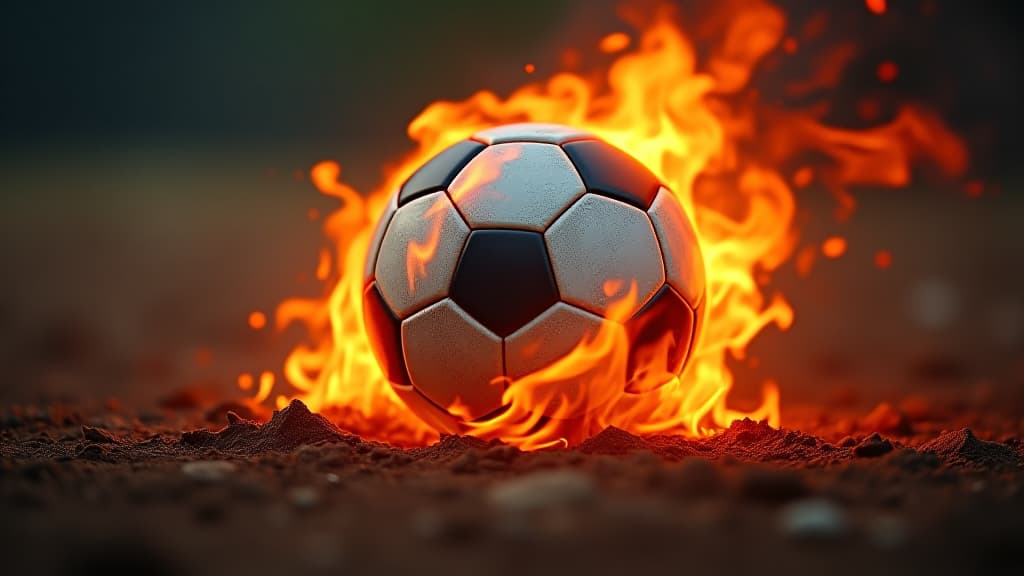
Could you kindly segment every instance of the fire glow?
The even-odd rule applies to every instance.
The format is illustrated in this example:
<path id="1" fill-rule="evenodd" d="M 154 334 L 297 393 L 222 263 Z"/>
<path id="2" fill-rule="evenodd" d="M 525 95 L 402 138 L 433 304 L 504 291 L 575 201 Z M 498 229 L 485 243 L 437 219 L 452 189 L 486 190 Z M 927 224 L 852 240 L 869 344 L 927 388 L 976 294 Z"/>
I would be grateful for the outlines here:
<path id="1" fill-rule="evenodd" d="M 318 261 L 317 276 L 331 288 L 324 299 L 287 299 L 278 308 L 274 319 L 278 330 L 298 321 L 308 330 L 308 339 L 293 350 L 284 363 L 285 386 L 265 371 L 252 401 L 263 402 L 274 393 L 279 408 L 295 397 L 333 418 L 342 427 L 366 438 L 406 445 L 422 444 L 437 439 L 438 431 L 409 412 L 382 374 L 368 344 L 362 316 L 363 268 L 371 234 L 390 196 L 419 165 L 446 147 L 482 129 L 513 122 L 542 122 L 572 125 L 593 133 L 640 159 L 673 190 L 695 223 L 703 251 L 707 276 L 703 330 L 684 376 L 650 391 L 640 382 L 630 392 L 603 383 L 623 380 L 629 342 L 622 330 L 607 328 L 585 337 L 570 354 L 538 371 L 507 384 L 504 400 L 509 409 L 486 421 L 467 424 L 462 433 L 503 440 L 527 449 L 576 442 L 611 425 L 639 434 L 666 433 L 699 436 L 713 434 L 743 416 L 780 425 L 779 392 L 774 382 L 765 382 L 761 406 L 747 413 L 729 408 L 726 397 L 734 382 L 728 359 L 742 359 L 749 342 L 769 324 L 787 330 L 794 318 L 793 308 L 780 293 L 767 293 L 765 278 L 787 261 L 800 245 L 794 219 L 797 210 L 793 188 L 817 184 L 838 198 L 837 218 L 847 218 L 854 207 L 848 185 L 904 186 L 909 182 L 912 161 L 925 160 L 949 174 L 963 173 L 967 159 L 963 145 L 931 114 L 919 107 L 903 106 L 889 122 L 858 131 L 831 127 L 821 121 L 827 108 L 783 109 L 761 101 L 749 81 L 763 61 L 784 52 L 786 20 L 777 7 L 755 0 L 719 3 L 715 46 L 702 47 L 701 58 L 667 8 L 632 17 L 640 33 L 608 35 L 592 52 L 607 65 L 596 74 L 562 73 L 524 85 L 505 99 L 483 90 L 460 102 L 433 102 L 407 126 L 416 149 L 389 170 L 378 188 L 365 197 L 339 180 L 341 167 L 333 162 L 319 163 L 310 174 L 320 192 L 340 199 L 341 207 L 323 219 L 329 252 Z M 409 249 L 409 279 L 421 277 L 437 243 L 428 238 Z M 604 288 L 623 295 L 616 308 L 629 309 L 636 294 L 628 279 L 607 279 Z M 809 77 L 838 79 L 841 70 L 810 70 Z M 243 390 L 255 387 L 252 377 L 238 381 Z M 798 164 L 805 157 L 819 158 L 812 166 Z M 651 362 L 665 355 L 650 350 Z"/>

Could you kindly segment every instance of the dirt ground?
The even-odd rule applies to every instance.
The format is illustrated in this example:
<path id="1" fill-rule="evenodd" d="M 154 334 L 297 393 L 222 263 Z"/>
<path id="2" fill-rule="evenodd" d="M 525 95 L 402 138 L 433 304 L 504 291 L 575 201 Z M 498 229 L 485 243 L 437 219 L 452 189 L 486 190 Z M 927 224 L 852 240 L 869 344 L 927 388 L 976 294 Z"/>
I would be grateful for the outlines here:
<path id="1" fill-rule="evenodd" d="M 295 402 L 263 424 L 219 411 L 188 410 L 140 416 L 114 405 L 90 415 L 69 406 L 0 408 L 0 549 L 6 574 L 337 574 L 341 573 L 468 574 L 663 574 L 667 573 L 928 574 L 1018 573 L 1024 566 L 1024 449 L 1020 418 L 970 418 L 973 429 L 957 424 L 963 417 L 926 421 L 886 405 L 857 420 L 811 417 L 797 427 L 812 434 L 742 420 L 718 436 L 699 441 L 667 436 L 642 438 L 611 428 L 575 448 L 526 453 L 506 445 L 450 436 L 427 448 L 404 449 L 359 440 Z"/>

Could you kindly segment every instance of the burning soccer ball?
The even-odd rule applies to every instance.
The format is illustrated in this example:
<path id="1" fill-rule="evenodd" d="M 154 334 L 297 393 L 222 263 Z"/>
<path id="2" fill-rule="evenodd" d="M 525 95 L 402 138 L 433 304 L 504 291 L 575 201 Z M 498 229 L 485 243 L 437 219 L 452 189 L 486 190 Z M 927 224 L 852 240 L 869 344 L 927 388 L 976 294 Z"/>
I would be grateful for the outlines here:
<path id="1" fill-rule="evenodd" d="M 678 199 L 640 162 L 597 137 L 564 125 L 514 124 L 483 131 L 442 151 L 419 168 L 394 195 L 371 240 L 366 264 L 363 312 L 371 347 L 385 375 L 404 402 L 419 416 L 441 431 L 456 432 L 466 422 L 488 418 L 502 411 L 505 387 L 564 358 L 601 329 L 624 330 L 628 359 L 611 382 L 574 382 L 575 390 L 611 385 L 627 393 L 645 393 L 680 375 L 692 353 L 703 315 L 704 267 L 695 233 Z"/>

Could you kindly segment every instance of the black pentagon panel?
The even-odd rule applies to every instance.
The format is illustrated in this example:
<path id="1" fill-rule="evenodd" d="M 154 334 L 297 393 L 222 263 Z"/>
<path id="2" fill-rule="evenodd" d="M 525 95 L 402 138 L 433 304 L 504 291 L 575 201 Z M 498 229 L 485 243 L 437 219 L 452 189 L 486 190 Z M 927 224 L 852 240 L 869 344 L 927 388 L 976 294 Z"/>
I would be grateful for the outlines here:
<path id="1" fill-rule="evenodd" d="M 391 311 L 377 287 L 375 282 L 371 282 L 364 291 L 363 304 L 364 323 L 372 350 L 387 379 L 393 384 L 405 386 L 411 386 L 411 382 L 407 371 L 402 353 L 401 332 L 401 320 Z"/>
<path id="2" fill-rule="evenodd" d="M 660 186 L 659 180 L 647 167 L 625 152 L 601 140 L 585 140 L 567 143 L 562 146 L 582 177 L 588 191 L 616 199 L 627 203 L 646 211 L 655 198 Z"/>
<path id="3" fill-rule="evenodd" d="M 681 372 L 689 355 L 694 333 L 695 313 L 682 297 L 666 283 L 653 298 L 625 324 L 630 343 L 630 350 L 627 366 L 627 391 L 635 393 L 647 392 L 664 384 Z M 660 354 L 654 362 L 644 362 L 644 366 L 640 365 L 641 359 L 650 358 L 652 353 Z M 667 351 L 662 347 L 668 338 Z"/>
<path id="4" fill-rule="evenodd" d="M 479 230 L 471 233 L 456 270 L 450 296 L 456 303 L 482 324 L 500 337 L 505 337 L 521 327 L 559 300 L 559 296 L 542 235 L 538 232 L 515 230 Z"/>
<path id="5" fill-rule="evenodd" d="M 472 140 L 463 140 L 449 147 L 436 155 L 419 168 L 401 187 L 397 205 L 402 206 L 414 199 L 432 192 L 446 189 L 457 175 L 486 145 Z"/>

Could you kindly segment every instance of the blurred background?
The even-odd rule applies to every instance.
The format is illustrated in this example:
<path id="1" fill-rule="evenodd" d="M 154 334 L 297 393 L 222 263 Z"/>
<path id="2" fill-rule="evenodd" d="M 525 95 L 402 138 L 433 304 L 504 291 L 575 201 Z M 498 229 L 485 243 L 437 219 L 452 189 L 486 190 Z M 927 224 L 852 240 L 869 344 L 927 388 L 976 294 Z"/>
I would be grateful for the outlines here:
<path id="1" fill-rule="evenodd" d="M 494 3 L 449 0 L 444 2 L 287 2 L 272 7 L 250 2 L 31 2 L 5 6 L 0 23 L 4 86 L 0 94 L 0 318 L 0 403 L 113 398 L 150 403 L 191 385 L 233 394 L 237 373 L 279 368 L 281 356 L 300 335 L 249 328 L 250 311 L 270 312 L 282 298 L 323 292 L 313 275 L 322 238 L 316 216 L 333 208 L 308 182 L 308 170 L 317 160 L 337 159 L 347 181 L 366 191 L 375 185 L 385 164 L 411 147 L 404 127 L 424 106 L 437 99 L 460 99 L 483 87 L 501 94 L 560 70 L 565 49 L 578 49 L 583 70 L 601 63 L 592 47 L 607 33 L 629 29 L 616 16 L 616 1 L 553 0 Z M 1024 197 L 1017 193 L 1021 131 L 1019 17 L 1012 2 L 890 1 L 884 15 L 873 14 L 861 0 L 829 3 L 829 34 L 859 46 L 836 90 L 830 123 L 857 126 L 856 98 L 867 93 L 931 105 L 969 145 L 972 164 L 963 179 L 921 177 L 908 190 L 859 189 L 854 217 L 841 225 L 832 216 L 835 200 L 812 186 L 798 193 L 803 244 L 816 244 L 837 233 L 849 241 L 842 258 L 819 258 L 806 278 L 789 262 L 771 284 L 792 301 L 797 321 L 786 334 L 770 328 L 750 347 L 751 360 L 738 365 L 737 405 L 754 405 L 765 377 L 781 383 L 783 403 L 873 402 L 926 393 L 1024 398 L 1024 277 L 1020 253 Z M 790 64 L 753 81 L 770 93 L 815 56 L 796 52 Z M 779 1 L 794 30 L 821 9 L 815 1 Z M 881 85 L 876 73 L 883 60 L 898 64 L 899 76 Z M 705 2 L 679 2 L 684 26 Z M 883 270 L 874 262 L 879 250 L 891 252 L 892 264 Z"/>

